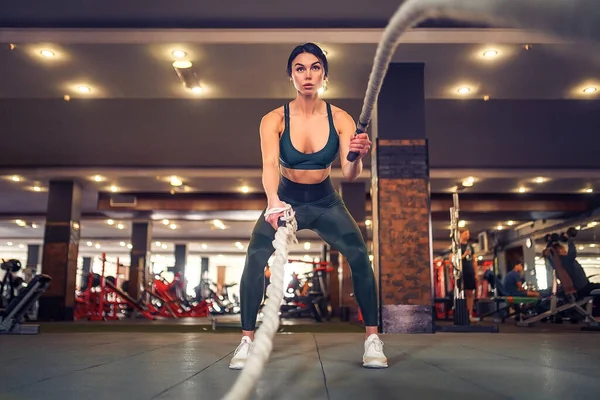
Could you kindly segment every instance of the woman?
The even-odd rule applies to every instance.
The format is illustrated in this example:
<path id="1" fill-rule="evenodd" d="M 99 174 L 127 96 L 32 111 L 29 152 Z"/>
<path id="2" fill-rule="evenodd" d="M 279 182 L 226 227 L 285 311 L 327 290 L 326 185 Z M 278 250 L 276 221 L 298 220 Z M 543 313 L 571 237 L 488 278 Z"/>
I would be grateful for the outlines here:
<path id="1" fill-rule="evenodd" d="M 292 205 L 299 229 L 311 229 L 346 258 L 351 268 L 355 295 L 365 321 L 366 337 L 364 345 L 363 367 L 387 368 L 387 360 L 383 352 L 383 344 L 377 336 L 377 301 L 375 281 L 366 246 L 359 229 L 332 184 L 330 178 L 331 165 L 339 153 L 344 177 L 350 181 L 356 180 L 362 170 L 362 159 L 369 151 L 371 144 L 367 134 L 354 135 L 356 126 L 352 118 L 343 110 L 320 99 L 318 93 L 328 75 L 328 65 L 326 57 L 320 48 L 311 42 L 293 48 L 288 60 L 287 72 L 297 91 L 295 100 L 270 112 L 261 119 L 260 132 L 263 167 L 262 179 L 268 202 L 267 209 L 283 207 L 283 202 Z M 265 219 L 263 211 L 252 232 L 241 282 L 240 292 L 241 296 L 242 339 L 230 363 L 232 369 L 242 369 L 252 346 L 257 314 L 263 295 L 264 268 L 274 251 L 272 243 L 280 214 L 271 215 Z M 349 151 L 360 153 L 355 161 L 349 163 L 346 158 Z"/>

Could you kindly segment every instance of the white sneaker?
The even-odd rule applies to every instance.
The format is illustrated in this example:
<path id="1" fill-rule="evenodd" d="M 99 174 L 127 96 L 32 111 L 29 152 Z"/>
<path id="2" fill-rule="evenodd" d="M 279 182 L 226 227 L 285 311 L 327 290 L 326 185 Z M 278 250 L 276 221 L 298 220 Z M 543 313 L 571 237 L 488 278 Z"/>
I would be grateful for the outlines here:
<path id="1" fill-rule="evenodd" d="M 240 344 L 236 349 L 233 357 L 230 362 L 229 367 L 231 369 L 238 370 L 243 369 L 244 365 L 253 346 L 252 340 L 247 336 L 243 336 Z"/>
<path id="2" fill-rule="evenodd" d="M 367 368 L 386 368 L 388 367 L 386 355 L 383 352 L 383 343 L 376 334 L 371 334 L 365 341 L 364 345 L 365 351 L 363 357 L 363 366 Z"/>

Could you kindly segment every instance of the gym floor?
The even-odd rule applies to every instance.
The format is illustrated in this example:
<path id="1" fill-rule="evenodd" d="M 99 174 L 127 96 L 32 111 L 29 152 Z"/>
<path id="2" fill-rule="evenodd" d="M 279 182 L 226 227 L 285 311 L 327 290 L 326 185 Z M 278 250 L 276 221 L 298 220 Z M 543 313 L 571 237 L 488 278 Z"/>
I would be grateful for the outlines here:
<path id="1" fill-rule="evenodd" d="M 358 327 L 347 324 L 320 324 L 331 327 L 330 332 L 279 333 L 276 337 L 273 352 L 252 399 L 336 399 L 351 400 L 372 396 L 379 399 L 413 398 L 470 399 L 598 399 L 600 395 L 600 333 L 579 331 L 581 325 L 541 325 L 541 329 L 517 328 L 508 323 L 500 326 L 501 333 L 444 333 L 412 335 L 381 335 L 390 367 L 384 370 L 368 370 L 361 367 L 364 335 Z M 158 324 L 129 324 L 139 327 L 137 332 L 119 330 L 127 325 L 115 323 L 83 323 L 77 332 L 73 325 L 42 325 L 41 334 L 33 336 L 0 336 L 0 399 L 55 400 L 91 398 L 140 400 L 153 399 L 220 399 L 232 385 L 240 372 L 228 370 L 228 362 L 240 339 L 239 332 L 204 331 L 202 325 L 188 325 L 194 332 L 161 331 Z M 315 330 L 318 325 L 307 325 L 307 329 Z M 292 324 L 283 329 L 294 330 Z"/>

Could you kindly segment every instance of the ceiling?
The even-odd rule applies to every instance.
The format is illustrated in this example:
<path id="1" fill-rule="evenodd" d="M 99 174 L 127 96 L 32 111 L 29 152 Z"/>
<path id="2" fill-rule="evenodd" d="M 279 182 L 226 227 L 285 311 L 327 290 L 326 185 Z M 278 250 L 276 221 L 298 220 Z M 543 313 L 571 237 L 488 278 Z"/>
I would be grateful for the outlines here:
<path id="1" fill-rule="evenodd" d="M 0 80 L 0 97 L 19 99 L 56 99 L 68 95 L 72 98 L 133 99 L 186 99 L 195 98 L 210 99 L 237 98 L 290 99 L 296 94 L 285 72 L 287 58 L 294 44 L 176 43 L 110 44 L 17 43 L 13 49 L 6 43 L 0 52 L 0 60 L 6 79 Z M 535 44 L 527 51 L 521 43 L 420 44 L 400 44 L 395 53 L 392 62 L 422 62 L 426 64 L 425 95 L 427 99 L 464 99 L 488 97 L 494 99 L 596 99 L 600 97 L 600 80 L 598 65 L 591 63 L 583 46 L 570 44 Z M 323 43 L 330 64 L 329 83 L 324 98 L 360 99 L 364 96 L 377 45 L 373 43 L 361 44 Z M 171 53 L 175 50 L 182 50 L 187 54 L 182 59 L 192 62 L 203 91 L 199 95 L 183 88 L 171 64 L 177 59 Z M 499 53 L 494 59 L 483 58 L 483 53 L 491 48 Z M 598 87 L 597 93 L 586 94 L 581 91 L 586 87 Z M 90 93 L 78 93 L 77 89 L 81 84 L 91 88 Z M 464 85 L 472 91 L 464 96 L 456 91 Z M 50 49 L 55 55 L 48 59 L 39 53 Z"/>
<path id="2" fill-rule="evenodd" d="M 165 9 L 165 2 L 132 0 L 119 6 L 118 16 L 108 4 L 85 4 L 61 0 L 52 4 L 40 3 L 35 9 L 18 2 L 0 5 L 0 61 L 4 79 L 0 80 L 0 99 L 19 99 L 25 111 L 29 100 L 50 99 L 199 99 L 290 99 L 295 93 L 285 73 L 285 63 L 293 46 L 304 41 L 318 41 L 327 52 L 330 65 L 329 84 L 324 99 L 363 99 L 381 30 L 399 3 L 385 0 L 375 8 L 363 1 L 321 2 L 285 3 L 270 1 L 268 11 L 244 1 L 234 8 L 231 3 L 171 2 Z M 426 63 L 425 95 L 427 99 L 493 99 L 600 100 L 600 73 L 587 47 L 577 43 L 564 43 L 528 31 L 460 28 L 448 30 L 424 27 L 408 32 L 394 54 L 393 61 Z M 131 212 L 98 211 L 98 193 L 111 191 L 113 185 L 118 193 L 167 193 L 171 191 L 200 195 L 208 193 L 234 194 L 246 187 L 249 194 L 263 192 L 260 169 L 173 169 L 166 166 L 153 169 L 109 168 L 17 168 L 7 165 L 0 173 L 0 253 L 26 251 L 26 245 L 43 243 L 48 182 L 52 179 L 75 179 L 83 186 L 80 254 L 95 255 L 103 251 L 126 256 L 131 233 Z M 153 212 L 152 252 L 172 255 L 175 243 L 189 243 L 189 251 L 196 254 L 243 254 L 259 211 L 241 208 L 237 210 L 199 213 Z M 468 195 L 515 196 L 568 194 L 590 199 L 600 188 L 600 171 L 566 171 L 557 167 L 551 171 L 529 170 L 431 170 L 431 193 L 446 193 L 470 176 L 475 179 L 474 185 L 463 190 Z M 561 218 L 551 213 L 507 213 L 499 210 L 464 221 L 472 233 L 528 222 L 539 217 Z M 197 94 L 183 87 L 172 66 L 174 50 L 184 50 L 204 90 Z M 322 243 L 314 233 L 299 232 L 300 243 L 292 248 L 292 254 L 320 255 Z M 442 216 L 432 221 L 435 252 L 448 249 L 448 217 Z M 177 189 L 170 185 L 169 178 L 174 175 L 183 181 Z M 370 183 L 368 169 L 361 178 L 368 193 Z M 482 54 L 493 48 L 499 55 L 486 59 Z M 332 171 L 336 187 L 341 181 L 341 171 Z M 225 229 L 214 228 L 214 218 L 223 221 Z M 595 241 L 594 230 L 588 231 L 584 240 Z M 585 87 L 598 87 L 595 93 L 583 94 Z M 77 92 L 80 85 L 89 86 L 90 93 Z M 42 57 L 41 50 L 52 50 L 53 57 Z M 469 94 L 458 94 L 458 87 L 469 87 Z M 226 31 L 206 30 L 218 27 L 237 28 Z M 16 223 L 17 218 L 26 222 L 25 228 Z M 166 217 L 175 229 L 161 222 Z M 313 25 L 311 30 L 291 29 Z M 247 31 L 238 29 L 251 26 L 258 29 Z M 26 148 L 20 156 L 27 157 Z"/>

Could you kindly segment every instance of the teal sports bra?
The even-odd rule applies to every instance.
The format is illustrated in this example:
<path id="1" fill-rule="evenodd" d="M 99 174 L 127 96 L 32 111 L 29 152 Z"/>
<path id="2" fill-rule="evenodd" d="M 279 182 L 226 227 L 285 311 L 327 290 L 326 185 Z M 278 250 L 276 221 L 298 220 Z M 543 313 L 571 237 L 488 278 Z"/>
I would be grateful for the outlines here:
<path id="1" fill-rule="evenodd" d="M 294 147 L 291 140 L 290 129 L 289 104 L 284 104 L 284 113 L 285 127 L 280 139 L 280 165 L 287 168 L 301 170 L 314 170 L 325 169 L 329 167 L 337 157 L 339 150 L 339 139 L 337 131 L 334 124 L 330 104 L 326 102 L 329 124 L 329 135 L 326 145 L 320 150 L 313 153 L 305 153 L 301 152 Z"/>

